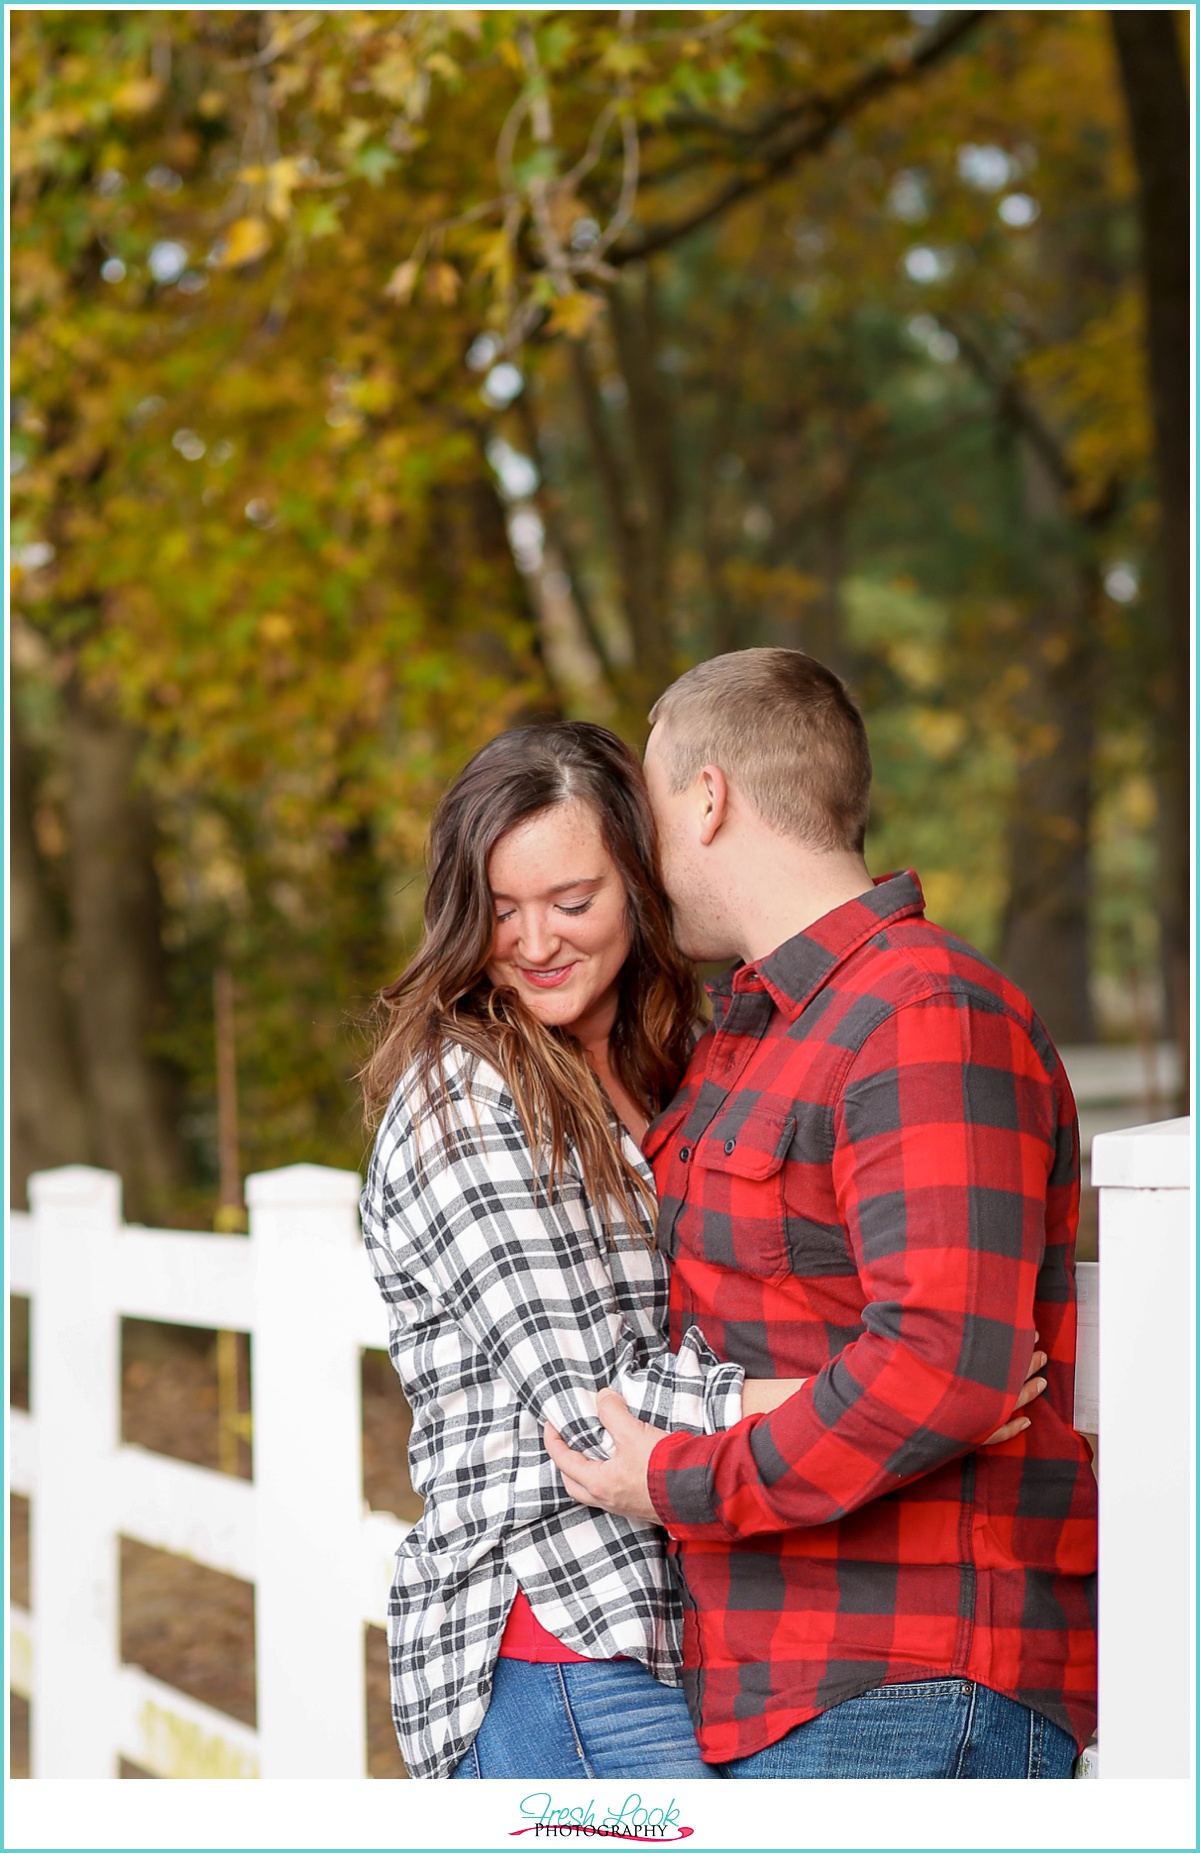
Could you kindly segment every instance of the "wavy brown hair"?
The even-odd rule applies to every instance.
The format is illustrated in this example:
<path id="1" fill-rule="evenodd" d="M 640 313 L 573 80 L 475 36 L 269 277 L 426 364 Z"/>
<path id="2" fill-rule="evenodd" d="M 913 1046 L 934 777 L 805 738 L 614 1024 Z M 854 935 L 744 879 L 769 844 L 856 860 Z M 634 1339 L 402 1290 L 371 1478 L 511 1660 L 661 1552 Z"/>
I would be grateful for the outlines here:
<path id="1" fill-rule="evenodd" d="M 668 903 L 658 871 L 656 835 L 640 763 L 629 747 L 607 729 L 584 721 L 538 724 L 502 733 L 479 751 L 441 798 L 431 824 L 423 940 L 404 972 L 378 996 L 379 1038 L 360 1076 L 368 1125 L 376 1124 L 401 1077 L 411 1070 L 449 1138 L 442 1056 L 452 1042 L 496 1067 L 510 1089 L 537 1167 L 546 1162 L 549 1191 L 563 1175 L 569 1143 L 578 1154 L 586 1190 L 609 1234 L 612 1207 L 632 1210 L 648 1193 L 613 1135 L 609 1105 L 579 1043 L 563 1029 L 542 1025 L 510 989 L 494 987 L 486 972 L 496 926 L 488 872 L 489 855 L 506 832 L 552 806 L 576 800 L 591 807 L 625 887 L 630 950 L 620 975 L 620 995 L 608 1053 L 615 1074 L 644 1112 L 653 1117 L 673 1095 L 685 1064 L 697 1011 L 697 979 L 674 945 Z"/>

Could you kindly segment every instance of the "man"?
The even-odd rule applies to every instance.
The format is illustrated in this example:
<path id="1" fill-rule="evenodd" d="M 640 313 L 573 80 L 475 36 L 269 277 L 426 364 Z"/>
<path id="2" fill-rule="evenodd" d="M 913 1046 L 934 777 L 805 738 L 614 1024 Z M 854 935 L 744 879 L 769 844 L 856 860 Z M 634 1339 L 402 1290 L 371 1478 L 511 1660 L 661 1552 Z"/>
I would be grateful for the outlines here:
<path id="1" fill-rule="evenodd" d="M 749 1373 L 807 1379 L 779 1410 L 716 1436 L 663 1435 L 606 1396 L 600 1405 L 616 1446 L 609 1462 L 590 1462 L 546 1437 L 575 1498 L 662 1523 L 672 1538 L 685 1589 L 685 1680 L 702 1753 L 735 1776 L 1066 1777 L 1095 1723 L 1095 1488 L 1087 1447 L 1073 1431 L 1078 1134 L 1073 1099 L 1057 1053 L 1025 997 L 973 949 L 924 919 L 920 886 L 912 872 L 873 883 L 863 858 L 871 766 L 863 721 L 840 680 L 803 653 L 765 648 L 718 657 L 681 677 L 654 708 L 646 767 L 680 944 L 695 960 L 740 960 L 711 990 L 714 1013 L 676 1099 L 646 1136 L 661 1198 L 659 1239 L 672 1264 L 672 1343 L 692 1324 Z M 1013 1411 L 1036 1339 L 1047 1353 L 1046 1390 L 1013 1440 L 975 1451 Z"/>

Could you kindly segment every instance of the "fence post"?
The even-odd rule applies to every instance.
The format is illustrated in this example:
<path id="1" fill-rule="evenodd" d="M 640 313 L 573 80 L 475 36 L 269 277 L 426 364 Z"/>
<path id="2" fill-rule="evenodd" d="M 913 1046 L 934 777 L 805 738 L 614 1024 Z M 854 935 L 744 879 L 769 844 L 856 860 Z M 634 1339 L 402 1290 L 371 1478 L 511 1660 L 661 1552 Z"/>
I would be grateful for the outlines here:
<path id="1" fill-rule="evenodd" d="M 31 1775 L 36 1778 L 113 1778 L 116 1774 L 113 1746 L 113 1683 L 118 1660 L 118 1558 L 112 1506 L 113 1460 L 120 1439 L 119 1332 L 114 1286 L 114 1249 L 121 1216 L 121 1181 L 116 1175 L 85 1165 L 33 1174 L 28 1184 L 37 1248 L 37 1284 L 31 1307 L 31 1410 L 34 1422 L 36 1471 L 31 1508 L 31 1584 L 36 1646 L 31 1701 Z"/>
<path id="2" fill-rule="evenodd" d="M 1190 1562 L 1193 1463 L 1191 1345 L 1193 1226 L 1191 1211 L 1191 1121 L 1180 1119 L 1097 1136 L 1092 1149 L 1092 1181 L 1100 1189 L 1099 1496 L 1099 1748 L 1103 1778 L 1187 1778 L 1192 1745 L 1191 1704 L 1192 1596 Z"/>
<path id="3" fill-rule="evenodd" d="M 356 1174 L 303 1164 L 251 1176 L 245 1182 L 255 1263 L 255 1325 L 252 1347 L 253 1444 L 260 1576 L 256 1591 L 257 1717 L 263 1778 L 364 1778 L 366 1774 L 364 1643 L 360 1593 L 362 1544 L 361 1385 L 356 1316 L 364 1260 L 356 1211 L 360 1182 Z"/>

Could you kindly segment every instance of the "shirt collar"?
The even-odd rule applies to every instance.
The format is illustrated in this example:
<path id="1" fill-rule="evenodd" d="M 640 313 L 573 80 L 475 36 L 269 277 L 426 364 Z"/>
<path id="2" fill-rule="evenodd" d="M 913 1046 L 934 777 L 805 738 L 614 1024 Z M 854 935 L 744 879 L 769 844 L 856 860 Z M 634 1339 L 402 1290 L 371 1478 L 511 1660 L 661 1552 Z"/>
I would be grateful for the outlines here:
<path id="1" fill-rule="evenodd" d="M 760 960 L 737 965 L 706 988 L 715 999 L 766 988 L 783 1014 L 794 1019 L 839 964 L 891 922 L 924 914 L 924 898 L 919 879 L 913 870 L 878 878 L 872 891 L 839 905 Z"/>

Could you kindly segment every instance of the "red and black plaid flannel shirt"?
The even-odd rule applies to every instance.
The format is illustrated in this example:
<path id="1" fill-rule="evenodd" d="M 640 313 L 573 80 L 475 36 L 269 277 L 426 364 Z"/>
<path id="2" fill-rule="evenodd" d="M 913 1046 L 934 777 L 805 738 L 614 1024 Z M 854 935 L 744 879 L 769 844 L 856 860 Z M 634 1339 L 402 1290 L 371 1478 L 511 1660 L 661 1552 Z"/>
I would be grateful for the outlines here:
<path id="1" fill-rule="evenodd" d="M 1079 1170 L 1075 1105 L 1059 1058 L 1026 998 L 973 949 L 924 919 L 921 887 L 911 871 L 836 909 L 772 954 L 713 985 L 714 1023 L 698 1045 L 679 1095 L 646 1136 L 660 1194 L 660 1241 L 672 1263 L 671 1343 L 697 1323 L 717 1353 L 756 1375 L 810 1379 L 781 1409 L 717 1436 L 670 1435 L 653 1450 L 649 1488 L 685 1583 L 685 1681 L 704 1757 L 715 1762 L 750 1755 L 835 1704 L 888 1682 L 959 1675 L 1031 1706 L 1086 1743 L 1095 1724 L 1096 1491 L 1088 1448 L 1073 1429 L 1076 1315 L 1073 1261 Z M 1035 1327 L 1048 1357 L 1046 1388 L 1016 1441 L 979 1446 L 1011 1413 L 1033 1349 Z"/>

